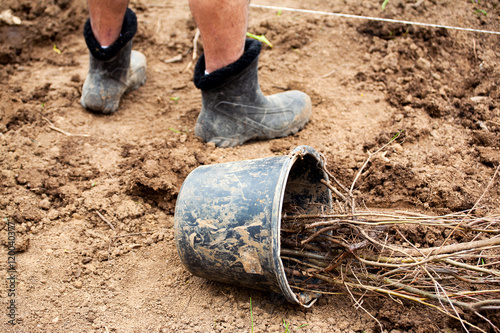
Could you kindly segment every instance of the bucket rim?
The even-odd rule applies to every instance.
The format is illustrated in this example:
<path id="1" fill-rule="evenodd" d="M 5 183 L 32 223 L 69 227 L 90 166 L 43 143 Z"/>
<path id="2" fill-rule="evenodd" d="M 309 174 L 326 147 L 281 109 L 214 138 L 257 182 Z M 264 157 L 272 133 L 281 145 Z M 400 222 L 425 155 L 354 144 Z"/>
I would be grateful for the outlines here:
<path id="1" fill-rule="evenodd" d="M 297 160 L 307 155 L 313 156 L 317 161 L 319 166 L 324 169 L 324 159 L 320 153 L 319 153 L 311 147 L 306 145 L 301 145 L 292 150 L 288 155 L 289 158 L 283 163 L 279 178 L 279 189 L 281 190 L 275 192 L 274 204 L 273 208 L 272 219 L 276 219 L 276 221 L 271 221 L 271 226 L 273 226 L 272 233 L 276 236 L 272 237 L 272 253 L 274 272 L 280 288 L 283 294 L 290 302 L 298 304 L 306 308 L 310 307 L 318 300 L 316 298 L 305 304 L 298 298 L 289 285 L 281 258 L 281 224 L 283 201 L 290 171 Z M 328 176 L 324 170 L 323 174 L 326 180 L 328 180 Z"/>

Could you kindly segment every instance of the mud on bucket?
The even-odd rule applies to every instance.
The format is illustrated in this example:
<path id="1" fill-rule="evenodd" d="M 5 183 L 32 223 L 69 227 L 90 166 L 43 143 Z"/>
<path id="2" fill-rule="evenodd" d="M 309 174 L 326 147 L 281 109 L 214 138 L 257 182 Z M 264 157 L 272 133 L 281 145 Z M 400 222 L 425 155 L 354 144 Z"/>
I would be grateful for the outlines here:
<path id="1" fill-rule="evenodd" d="M 188 175 L 181 188 L 175 208 L 175 241 L 179 255 L 184 266 L 194 275 L 211 280 L 284 294 L 288 301 L 308 307 L 314 302 L 310 295 L 294 293 L 289 285 L 280 256 L 280 229 L 282 213 L 285 206 L 288 215 L 294 211 L 301 214 L 330 213 L 332 201 L 330 190 L 321 183 L 322 179 L 329 180 L 323 169 L 323 161 L 317 152 L 309 146 L 298 146 L 289 155 L 245 161 L 232 162 L 198 167 Z"/>

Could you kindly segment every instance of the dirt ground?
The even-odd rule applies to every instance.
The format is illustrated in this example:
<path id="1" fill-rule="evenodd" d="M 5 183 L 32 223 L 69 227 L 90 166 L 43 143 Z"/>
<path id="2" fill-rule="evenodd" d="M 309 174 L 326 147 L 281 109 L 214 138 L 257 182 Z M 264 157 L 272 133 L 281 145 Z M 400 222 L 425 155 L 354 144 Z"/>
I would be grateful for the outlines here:
<path id="1" fill-rule="evenodd" d="M 462 332 L 460 323 L 427 308 L 388 298 L 363 298 L 363 309 L 355 306 L 348 295 L 324 296 L 310 310 L 291 305 L 275 294 L 213 282 L 192 276 L 180 263 L 173 239 L 173 217 L 177 194 L 184 179 L 196 166 L 285 154 L 298 145 L 308 144 L 327 157 L 329 170 L 344 184 L 350 184 L 368 156 L 402 130 L 400 137 L 385 152 L 374 157 L 357 182 L 356 193 L 368 209 L 408 210 L 433 215 L 460 211 L 477 206 L 476 215 L 500 213 L 500 178 L 492 179 L 500 160 L 500 36 L 496 35 L 295 12 L 251 8 L 249 32 L 265 35 L 275 46 L 262 48 L 259 69 L 261 88 L 266 95 L 296 88 L 310 94 L 313 104 L 313 117 L 304 130 L 290 137 L 268 141 L 253 141 L 241 147 L 222 149 L 204 143 L 192 133 L 202 100 L 192 81 L 193 40 L 196 30 L 186 1 L 132 0 L 130 6 L 138 13 L 139 29 L 133 44 L 148 57 L 147 83 L 124 97 L 118 112 L 107 117 L 86 112 L 78 102 L 88 67 L 88 53 L 81 33 L 88 12 L 84 0 L 1 0 L 0 11 L 10 8 L 21 24 L 0 23 L 0 243 L 0 265 L 2 281 L 9 281 L 8 228 L 15 225 L 16 245 L 15 297 L 8 296 L 9 283 L 1 282 L 1 332 L 275 332 L 380 332 L 376 318 L 387 332 Z M 496 0 L 391 0 L 383 11 L 380 0 L 284 0 L 279 6 L 500 31 L 500 1 Z M 8 324 L 8 304 L 15 299 L 15 325 Z M 258 0 L 253 4 L 278 5 L 266 0 Z M 485 323 L 475 322 L 487 330 Z"/>

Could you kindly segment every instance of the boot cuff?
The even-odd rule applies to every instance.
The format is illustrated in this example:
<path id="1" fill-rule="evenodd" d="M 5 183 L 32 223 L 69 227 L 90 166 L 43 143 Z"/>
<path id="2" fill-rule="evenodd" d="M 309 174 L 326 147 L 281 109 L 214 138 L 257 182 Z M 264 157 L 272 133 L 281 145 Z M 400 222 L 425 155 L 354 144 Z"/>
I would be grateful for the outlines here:
<path id="1" fill-rule="evenodd" d="M 91 54 L 97 59 L 103 61 L 107 61 L 113 58 L 134 36 L 137 30 L 137 19 L 135 13 L 129 8 L 127 8 L 124 19 L 120 36 L 114 43 L 104 50 L 95 37 L 91 27 L 90 18 L 85 22 L 83 34 L 88 48 Z"/>
<path id="2" fill-rule="evenodd" d="M 231 64 L 215 71 L 205 76 L 205 59 L 204 55 L 201 55 L 197 62 L 194 72 L 194 83 L 197 88 L 203 90 L 209 90 L 218 88 L 227 82 L 231 80 L 231 78 L 239 74 L 253 62 L 259 56 L 261 49 L 261 42 L 253 39 L 247 39 L 245 43 L 245 50 L 243 55 L 238 60 Z"/>

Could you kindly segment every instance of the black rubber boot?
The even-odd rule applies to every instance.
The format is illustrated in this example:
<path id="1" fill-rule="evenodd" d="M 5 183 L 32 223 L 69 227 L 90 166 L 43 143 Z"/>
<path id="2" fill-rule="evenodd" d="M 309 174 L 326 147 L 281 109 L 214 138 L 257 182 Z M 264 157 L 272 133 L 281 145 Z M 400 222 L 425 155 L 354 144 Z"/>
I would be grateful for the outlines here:
<path id="1" fill-rule="evenodd" d="M 118 40 L 106 49 L 102 48 L 93 35 L 90 24 L 90 20 L 87 20 L 84 30 L 85 39 L 90 52 L 89 63 L 89 71 L 82 89 L 81 105 L 91 111 L 98 113 L 109 114 L 115 112 L 118 108 L 121 97 L 127 91 L 136 89 L 146 81 L 146 59 L 144 55 L 137 51 L 132 51 L 132 39 L 137 30 L 137 22 L 135 14 L 128 8 L 125 16 L 121 34 Z"/>
<path id="2" fill-rule="evenodd" d="M 304 127 L 311 114 L 311 102 L 309 96 L 302 92 L 296 91 L 290 91 L 269 96 L 264 96 L 259 86 L 257 70 L 258 64 L 258 58 L 261 48 L 261 42 L 249 39 L 246 42 L 244 55 L 234 63 L 205 76 L 205 57 L 201 56 L 195 68 L 194 83 L 202 91 L 202 108 L 195 127 L 195 134 L 207 142 L 213 142 L 219 147 L 233 147 L 242 144 L 251 139 L 270 139 L 287 136 L 296 133 Z"/>

